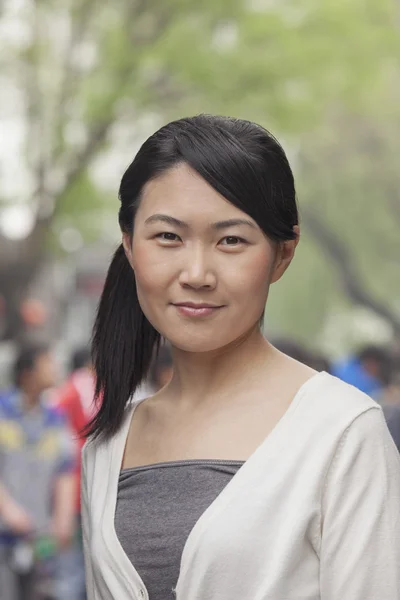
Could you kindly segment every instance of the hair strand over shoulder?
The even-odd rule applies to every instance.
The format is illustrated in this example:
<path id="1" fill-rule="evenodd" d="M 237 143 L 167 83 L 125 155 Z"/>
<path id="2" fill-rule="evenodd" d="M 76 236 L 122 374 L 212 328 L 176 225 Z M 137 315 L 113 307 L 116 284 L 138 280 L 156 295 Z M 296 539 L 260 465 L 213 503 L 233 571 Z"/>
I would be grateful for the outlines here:
<path id="1" fill-rule="evenodd" d="M 108 438 L 118 430 L 123 420 L 125 409 L 135 391 L 147 376 L 155 349 L 158 345 L 160 336 L 145 317 L 138 301 L 134 274 L 121 243 L 116 251 L 109 268 L 99 305 L 93 331 L 92 346 L 92 356 L 96 377 L 95 401 L 99 407 L 95 416 L 85 429 L 84 434 L 95 437 L 101 436 Z"/>

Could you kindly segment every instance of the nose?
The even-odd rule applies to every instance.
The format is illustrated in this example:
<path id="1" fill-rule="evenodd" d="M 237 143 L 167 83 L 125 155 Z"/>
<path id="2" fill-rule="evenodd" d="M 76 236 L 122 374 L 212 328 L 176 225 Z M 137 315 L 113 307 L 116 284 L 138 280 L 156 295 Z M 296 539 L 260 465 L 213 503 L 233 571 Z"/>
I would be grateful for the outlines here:
<path id="1" fill-rule="evenodd" d="M 182 287 L 196 289 L 207 289 L 211 290 L 215 288 L 217 280 L 215 271 L 212 267 L 205 251 L 200 248 L 195 248 L 192 252 L 188 252 L 186 258 L 185 263 L 180 273 L 179 280 Z"/>

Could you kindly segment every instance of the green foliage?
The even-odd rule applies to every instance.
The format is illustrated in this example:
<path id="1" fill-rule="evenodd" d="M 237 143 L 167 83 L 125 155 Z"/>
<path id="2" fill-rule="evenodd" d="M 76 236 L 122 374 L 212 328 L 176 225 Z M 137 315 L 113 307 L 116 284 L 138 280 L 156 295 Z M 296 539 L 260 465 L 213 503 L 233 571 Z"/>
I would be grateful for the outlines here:
<path id="1" fill-rule="evenodd" d="M 376 298 L 396 308 L 396 299 L 400 291 L 400 280 L 396 274 L 400 252 L 398 229 L 400 222 L 400 197 L 396 159 L 400 149 L 399 134 L 400 120 L 385 123 L 381 120 L 378 124 L 355 116 L 351 119 L 344 118 L 335 122 L 340 134 L 336 140 L 328 143 L 320 140 L 318 146 L 310 141 L 304 152 L 313 156 L 302 177 L 302 191 L 309 205 L 313 206 L 350 250 L 361 279 Z"/>
<path id="2" fill-rule="evenodd" d="M 89 174 L 89 166 L 99 153 L 110 148 L 112 126 L 119 123 L 140 124 L 148 114 L 158 114 L 163 120 L 200 112 L 217 112 L 257 120 L 284 138 L 290 148 L 299 148 L 297 168 L 301 204 L 316 210 L 352 251 L 363 281 L 375 295 L 391 304 L 400 291 L 397 274 L 398 238 L 398 213 L 393 203 L 399 202 L 396 157 L 399 151 L 399 57 L 398 6 L 393 0 L 263 0 L 217 0 L 201 3 L 191 0 L 117 0 L 107 3 L 90 0 L 40 1 L 20 11 L 21 26 L 30 31 L 26 43 L 1 42 L 0 53 L 4 76 L 18 85 L 27 107 L 25 116 L 35 137 L 27 142 L 27 162 L 36 173 L 45 164 L 47 182 L 61 173 L 68 183 L 66 189 L 47 190 L 56 198 L 55 224 L 69 221 L 86 236 L 95 237 L 99 231 L 95 217 L 107 208 L 108 192 L 99 189 Z M 297 259 L 281 283 L 272 291 L 268 315 L 272 324 L 303 339 L 316 339 L 327 316 L 343 299 L 329 258 L 307 237 L 300 246 Z"/>
<path id="3" fill-rule="evenodd" d="M 311 347 L 318 339 L 325 322 L 329 315 L 333 304 L 337 299 L 337 287 L 335 290 L 335 279 L 332 270 L 327 268 L 326 260 L 319 250 L 309 238 L 304 237 L 300 242 L 293 262 L 281 280 L 272 286 L 267 307 L 266 324 L 273 334 L 291 337 Z"/>
<path id="4" fill-rule="evenodd" d="M 88 175 L 87 173 L 83 173 L 70 187 L 65 190 L 63 196 L 60 197 L 57 209 L 57 217 L 64 218 L 68 216 L 72 219 L 75 225 L 78 224 L 82 214 L 86 214 L 91 215 L 95 218 L 96 211 L 103 209 L 107 206 L 109 200 L 108 195 L 99 189 Z"/>

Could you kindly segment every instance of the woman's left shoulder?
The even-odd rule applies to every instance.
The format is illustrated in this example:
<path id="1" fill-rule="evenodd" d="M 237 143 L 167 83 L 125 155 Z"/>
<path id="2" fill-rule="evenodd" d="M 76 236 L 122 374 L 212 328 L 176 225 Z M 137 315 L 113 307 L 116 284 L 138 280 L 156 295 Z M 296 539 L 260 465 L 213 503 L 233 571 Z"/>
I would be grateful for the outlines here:
<path id="1" fill-rule="evenodd" d="M 310 392 L 309 401 L 310 409 L 308 414 L 312 422 L 311 429 L 316 434 L 321 448 L 325 445 L 329 452 L 334 451 L 334 456 L 346 456 L 351 463 L 357 455 L 366 457 L 366 462 L 377 460 L 378 455 L 382 457 L 387 456 L 389 463 L 399 470 L 400 458 L 388 429 L 382 408 L 376 401 L 360 390 L 325 372 Z"/>
<path id="2" fill-rule="evenodd" d="M 360 408 L 361 410 L 374 407 L 379 408 L 379 404 L 373 399 L 361 390 L 331 374 L 325 372 L 320 373 L 321 379 L 321 386 L 326 394 L 334 396 L 338 401 L 349 406 L 354 406 Z"/>
<path id="3" fill-rule="evenodd" d="M 323 372 L 314 377 L 314 384 L 310 386 L 307 394 L 309 409 L 312 413 L 315 419 L 325 423 L 331 427 L 337 426 L 338 429 L 344 430 L 354 421 L 360 416 L 365 413 L 371 411 L 376 414 L 378 421 L 381 417 L 382 410 L 378 403 L 362 391 L 330 374 Z"/>

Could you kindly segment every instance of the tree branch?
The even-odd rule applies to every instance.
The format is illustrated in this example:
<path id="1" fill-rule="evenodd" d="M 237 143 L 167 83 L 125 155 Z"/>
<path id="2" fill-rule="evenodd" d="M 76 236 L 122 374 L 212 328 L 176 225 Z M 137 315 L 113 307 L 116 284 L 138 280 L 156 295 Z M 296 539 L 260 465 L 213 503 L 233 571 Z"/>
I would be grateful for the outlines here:
<path id="1" fill-rule="evenodd" d="M 64 75 L 60 87 L 59 99 L 57 113 L 57 121 L 55 125 L 55 142 L 51 153 L 53 162 L 57 160 L 62 150 L 62 131 L 66 116 L 66 108 L 71 97 L 74 86 L 78 83 L 80 71 L 73 68 L 72 57 L 74 48 L 81 43 L 85 36 L 96 5 L 96 0 L 87 0 L 83 1 L 75 18 L 71 19 L 73 27 L 65 53 L 63 71 Z"/>
<path id="2" fill-rule="evenodd" d="M 351 254 L 348 248 L 339 239 L 337 235 L 326 226 L 322 219 L 308 209 L 304 209 L 302 215 L 304 225 L 321 248 L 331 260 L 334 264 L 339 275 L 343 289 L 346 294 L 354 303 L 365 307 L 371 310 L 391 324 L 397 334 L 400 334 L 400 318 L 386 306 L 373 296 L 366 288 L 359 276 Z"/>
<path id="3" fill-rule="evenodd" d="M 33 38 L 30 47 L 31 60 L 25 63 L 25 96 L 27 108 L 27 120 L 28 126 L 26 140 L 26 156 L 31 165 L 35 177 L 36 187 L 39 191 L 39 197 L 45 188 L 46 162 L 46 138 L 44 134 L 44 128 L 42 104 L 39 73 L 39 56 L 40 46 L 42 39 L 42 20 L 39 12 L 40 8 L 37 0 L 34 0 L 32 4 L 33 15 L 32 22 L 32 26 Z"/>
<path id="4" fill-rule="evenodd" d="M 68 189 L 75 183 L 81 174 L 85 171 L 96 154 L 104 142 L 110 129 L 114 122 L 113 116 L 100 123 L 94 125 L 89 135 L 86 143 L 78 154 L 74 158 L 67 171 L 63 188 L 57 195 L 57 200 L 55 204 L 57 209 L 57 202 L 65 192 Z"/>
<path id="5" fill-rule="evenodd" d="M 35 265 L 39 263 L 45 252 L 45 237 L 66 190 L 70 188 L 87 168 L 104 143 L 111 128 L 115 122 L 114 105 L 107 118 L 94 124 L 89 131 L 86 142 L 79 152 L 72 154 L 69 161 L 67 157 L 63 157 L 63 162 L 67 164 L 64 181 L 60 190 L 48 190 L 44 184 L 44 177 L 40 179 L 33 195 L 33 202 L 36 198 L 38 208 L 34 227 L 29 236 L 20 242 L 10 244 L 9 249 L 13 254 L 17 253 L 20 261 L 29 266 L 32 273 L 35 269 Z M 169 24 L 173 17 L 167 10 L 164 14 L 157 14 L 151 33 L 144 34 L 136 29 L 135 34 L 131 36 L 132 45 L 138 46 L 151 44 Z M 114 83 L 116 92 L 115 97 L 122 97 L 132 75 L 132 65 L 127 61 L 121 67 Z M 141 11 L 149 7 L 144 0 L 139 0 L 135 2 L 127 2 L 127 8 L 126 23 L 134 23 L 133 19 L 138 17 Z M 91 6 L 91 0 L 88 0 L 87 9 Z M 165 81 L 158 82 L 165 85 Z M 64 86 L 68 85 L 64 81 Z"/>
<path id="6" fill-rule="evenodd" d="M 99 150 L 104 142 L 112 125 L 114 124 L 116 118 L 112 110 L 106 120 L 94 124 L 91 130 L 88 134 L 86 143 L 81 150 L 73 156 L 66 174 L 63 190 L 57 195 L 58 201 L 67 189 L 74 183 L 89 165 L 91 161 Z M 148 45 L 154 42 L 164 29 L 172 21 L 173 17 L 167 10 L 166 14 L 158 14 L 151 34 L 146 35 L 142 35 L 137 30 L 136 34 L 131 36 L 132 45 L 137 47 L 143 45 Z M 121 68 L 117 75 L 115 84 L 116 88 L 116 97 L 122 97 L 132 75 L 132 65 L 126 62 Z M 133 23 L 147 6 L 146 0 L 139 0 L 136 2 L 128 2 L 127 5 L 126 23 Z"/>

